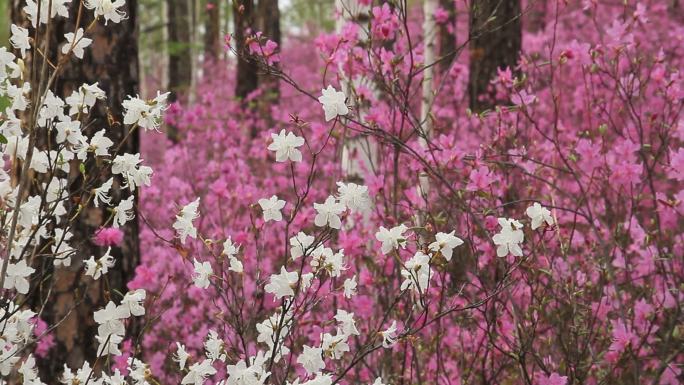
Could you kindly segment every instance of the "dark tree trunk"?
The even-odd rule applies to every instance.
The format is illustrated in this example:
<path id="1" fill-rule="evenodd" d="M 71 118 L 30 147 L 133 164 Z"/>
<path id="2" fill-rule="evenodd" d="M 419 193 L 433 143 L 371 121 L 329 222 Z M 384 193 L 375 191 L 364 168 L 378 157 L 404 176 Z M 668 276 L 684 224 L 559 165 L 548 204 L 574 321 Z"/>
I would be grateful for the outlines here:
<path id="1" fill-rule="evenodd" d="M 255 63 L 247 58 L 248 54 L 245 39 L 247 37 L 246 30 L 254 27 L 255 15 L 254 3 L 253 0 L 233 0 L 234 22 L 234 32 L 235 48 L 238 54 L 235 95 L 242 100 L 257 88 L 258 82 L 258 78 L 257 67 Z"/>
<path id="2" fill-rule="evenodd" d="M 168 102 L 185 101 L 185 97 L 191 85 L 192 81 L 191 30 L 191 18 L 193 13 L 189 0 L 167 0 L 167 21 L 169 62 L 167 90 L 171 92 Z M 167 136 L 174 142 L 178 142 L 178 131 L 176 127 L 169 125 L 167 128 Z"/>
<path id="3" fill-rule="evenodd" d="M 440 7 L 448 12 L 448 19 L 446 24 L 439 27 L 439 58 L 443 60 L 440 63 L 440 68 L 442 72 L 448 70 L 456 54 L 456 38 L 455 34 L 456 22 L 456 9 L 454 0 L 439 0 Z"/>
<path id="4" fill-rule="evenodd" d="M 204 47 L 206 56 L 211 59 L 215 59 L 219 58 L 221 53 L 220 32 L 220 3 L 215 0 L 209 0 L 206 5 L 206 12 L 204 24 L 205 24 Z"/>
<path id="5" fill-rule="evenodd" d="M 94 256 L 98 259 L 107 250 L 92 243 L 91 238 L 109 215 L 105 208 L 87 208 L 80 212 L 71 229 L 74 236 L 69 244 L 78 251 L 72 258 L 71 267 L 53 270 L 51 261 L 39 262 L 38 269 L 47 279 L 41 287 L 39 297 L 35 298 L 34 305 L 44 304 L 45 308 L 42 317 L 48 325 L 53 325 L 62 320 L 53 332 L 55 343 L 47 357 L 38 361 L 41 377 L 55 384 L 63 371 L 64 362 L 73 369 L 80 368 L 85 360 L 93 362 L 96 355 L 97 343 L 95 339 L 97 325 L 93 319 L 93 312 L 105 306 L 109 299 L 113 299 L 118 303 L 121 298 L 114 291 L 125 293 L 127 282 L 133 277 L 135 268 L 139 261 L 138 216 L 123 228 L 125 235 L 122 247 L 112 247 L 112 253 L 116 263 L 104 279 L 93 281 L 86 288 L 82 274 L 83 260 Z M 97 82 L 107 95 L 106 101 L 99 101 L 90 113 L 90 125 L 83 131 L 89 137 L 95 132 L 105 128 L 107 137 L 120 144 L 128 132 L 121 123 L 123 119 L 121 104 L 127 95 L 136 95 L 138 91 L 138 76 L 136 18 L 136 0 L 127 0 L 123 9 L 128 17 L 119 24 L 110 23 L 105 27 L 100 20 L 86 37 L 94 39 L 92 45 L 86 49 L 83 60 L 72 59 L 61 73 L 53 88 L 53 92 L 63 98 L 69 95 L 83 83 L 91 84 Z M 51 45 L 52 61 L 56 62 L 56 47 L 63 43 L 63 35 L 74 30 L 75 17 L 68 19 L 58 17 L 52 20 Z M 22 9 L 25 4 L 23 0 L 12 0 L 12 18 L 15 23 L 27 25 Z M 128 137 L 120 151 L 135 153 L 139 152 L 139 138 L 137 131 Z M 69 178 L 70 190 L 79 191 L 83 182 L 78 170 L 73 166 Z M 88 26 L 94 17 L 91 11 L 84 9 L 80 26 Z M 120 196 L 114 196 L 113 203 L 130 196 L 127 190 Z M 70 202 L 67 208 L 72 216 L 77 208 L 74 202 Z M 78 1 L 71 5 L 71 16 L 78 12 Z M 110 175 L 104 175 L 101 182 L 106 181 Z M 29 59 L 26 67 L 31 68 Z"/>
<path id="6" fill-rule="evenodd" d="M 476 113 L 492 107 L 494 103 L 494 96 L 490 91 L 490 82 L 496 74 L 498 68 L 509 67 L 513 69 L 517 64 L 522 38 L 520 16 L 521 9 L 519 0 L 473 0 L 470 11 L 470 35 L 471 39 L 470 52 L 470 69 L 469 86 L 470 106 Z"/>
<path id="7" fill-rule="evenodd" d="M 278 5 L 278 0 L 259 0 L 258 7 L 258 29 L 269 39 L 275 42 L 280 47 L 281 41 L 280 18 L 280 13 Z M 278 102 L 279 96 L 279 82 L 277 78 L 265 73 L 259 76 L 258 82 L 263 85 L 264 96 L 262 102 L 268 105 Z"/>
<path id="8" fill-rule="evenodd" d="M 171 93 L 171 102 L 176 100 L 190 87 L 192 79 L 191 34 L 191 17 L 192 13 L 189 0 L 167 0 L 168 31 L 169 47 L 169 74 L 168 89 Z"/>

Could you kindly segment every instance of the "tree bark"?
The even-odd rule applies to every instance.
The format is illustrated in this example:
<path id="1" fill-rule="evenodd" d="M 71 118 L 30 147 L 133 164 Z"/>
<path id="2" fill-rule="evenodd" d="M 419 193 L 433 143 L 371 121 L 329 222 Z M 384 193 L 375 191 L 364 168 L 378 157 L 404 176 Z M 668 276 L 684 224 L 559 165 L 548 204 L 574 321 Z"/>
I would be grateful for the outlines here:
<path id="1" fill-rule="evenodd" d="M 169 61 L 167 90 L 171 92 L 168 102 L 182 101 L 186 101 L 185 97 L 192 83 L 192 75 L 193 71 L 191 45 L 191 18 L 193 13 L 189 0 L 167 0 L 167 20 Z M 179 140 L 177 127 L 169 125 L 167 128 L 167 135 L 174 143 Z"/>
<path id="2" fill-rule="evenodd" d="M 448 18 L 446 23 L 439 27 L 439 39 L 440 57 L 443 58 L 440 64 L 441 71 L 443 72 L 449 69 L 456 55 L 456 38 L 455 34 L 456 20 L 456 9 L 454 0 L 439 0 L 440 7 L 448 12 Z"/>
<path id="3" fill-rule="evenodd" d="M 258 30 L 262 32 L 267 38 L 275 42 L 280 48 L 281 42 L 280 17 L 280 13 L 278 5 L 278 0 L 259 0 L 257 9 L 258 11 Z M 279 82 L 277 77 L 264 73 L 259 76 L 258 83 L 263 85 L 262 88 L 264 92 L 262 102 L 267 106 L 278 102 L 279 98 Z"/>
<path id="4" fill-rule="evenodd" d="M 206 13 L 204 22 L 205 26 L 204 45 L 205 54 L 208 59 L 215 59 L 219 58 L 221 54 L 220 31 L 220 3 L 215 0 L 209 0 L 206 4 Z"/>
<path id="5" fill-rule="evenodd" d="M 246 30 L 254 28 L 255 15 L 254 0 L 233 0 L 234 22 L 234 28 L 235 48 L 238 54 L 235 96 L 243 100 L 252 92 L 257 89 L 258 79 L 257 66 L 253 61 L 247 58 L 248 54 L 245 39 L 247 37 Z"/>
<path id="6" fill-rule="evenodd" d="M 120 299 L 114 292 L 126 293 L 126 283 L 133 277 L 135 268 L 139 261 L 139 245 L 137 216 L 122 229 L 125 235 L 122 247 L 113 247 L 111 253 L 115 259 L 115 266 L 110 270 L 105 279 L 90 282 L 86 288 L 83 283 L 83 260 L 94 256 L 99 259 L 107 249 L 95 245 L 90 239 L 108 216 L 107 209 L 90 207 L 81 211 L 71 230 L 73 237 L 70 243 L 77 252 L 72 258 L 71 267 L 54 269 L 51 262 L 34 266 L 46 278 L 33 305 L 44 304 L 45 308 L 41 318 L 49 325 L 54 325 L 63 320 L 52 333 L 55 343 L 47 357 L 38 360 L 41 377 L 47 379 L 57 379 L 63 371 L 63 362 L 73 369 L 80 368 L 85 360 L 93 362 L 96 355 L 97 343 L 95 339 L 97 325 L 93 319 L 93 312 L 105 306 L 110 298 Z M 87 36 L 93 39 L 92 45 L 86 49 L 83 60 L 71 59 L 53 87 L 53 93 L 63 98 L 69 95 L 83 83 L 91 84 L 97 82 L 99 87 L 105 91 L 107 99 L 97 103 L 90 113 L 91 124 L 83 131 L 89 137 L 95 132 L 105 128 L 107 137 L 120 144 L 128 132 L 122 124 L 123 116 L 121 104 L 127 95 L 137 95 L 139 86 L 138 75 L 136 19 L 136 0 L 128 0 L 122 9 L 128 17 L 119 24 L 110 23 L 105 27 L 100 20 Z M 52 19 L 51 46 L 52 61 L 56 63 L 58 47 L 64 43 L 64 34 L 74 30 L 75 17 L 67 19 L 59 17 Z M 21 10 L 25 4 L 23 0 L 12 0 L 12 22 L 27 26 L 25 15 Z M 120 151 L 134 153 L 139 152 L 139 137 L 136 130 L 123 144 Z M 69 187 L 71 191 L 78 191 L 83 181 L 78 170 L 73 166 L 69 176 Z M 81 26 L 88 26 L 93 19 L 93 12 L 83 8 Z M 76 213 L 77 203 L 70 201 L 65 208 L 71 213 Z M 114 203 L 129 196 L 127 191 L 114 196 Z M 78 1 L 71 5 L 71 15 L 76 15 L 79 7 Z M 110 175 L 104 175 L 100 181 L 105 182 Z M 30 57 L 26 68 L 30 68 Z M 86 169 L 93 165 L 87 164 Z"/>
<path id="7" fill-rule="evenodd" d="M 521 9 L 519 0 L 473 0 L 470 11 L 470 67 L 469 86 L 470 106 L 473 111 L 480 112 L 492 107 L 495 101 L 494 96 L 490 89 L 490 82 L 496 74 L 498 68 L 508 67 L 512 69 L 516 66 L 521 46 L 522 36 L 520 17 Z"/>

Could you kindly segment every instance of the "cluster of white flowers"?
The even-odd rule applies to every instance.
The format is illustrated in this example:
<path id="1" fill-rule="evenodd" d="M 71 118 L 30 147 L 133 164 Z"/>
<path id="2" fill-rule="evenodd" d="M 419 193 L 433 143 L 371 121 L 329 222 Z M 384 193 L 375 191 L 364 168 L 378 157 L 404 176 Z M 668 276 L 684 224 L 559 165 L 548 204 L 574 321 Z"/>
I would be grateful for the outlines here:
<path id="1" fill-rule="evenodd" d="M 270 316 L 256 324 L 257 342 L 267 348 L 233 364 L 226 365 L 227 378 L 219 383 L 230 385 L 248 385 L 263 384 L 270 377 L 269 366 L 292 353 L 286 342 L 296 324 L 297 308 L 301 299 L 311 295 L 314 279 L 336 278 L 344 283 L 336 288 L 348 299 L 357 295 L 357 276 L 348 274 L 344 250 L 335 251 L 324 245 L 324 237 L 299 231 L 289 238 L 289 259 L 277 272 L 269 276 L 263 290 L 281 304 Z M 360 335 L 353 312 L 337 307 L 334 328 L 322 330 L 318 339 L 303 345 L 294 362 L 300 365 L 306 375 L 304 380 L 298 378 L 293 382 L 285 381 L 289 385 L 331 385 L 334 379 L 325 365 L 350 355 L 350 338 Z M 465 243 L 455 232 L 436 232 L 433 240 L 419 248 L 410 258 L 401 264 L 401 291 L 423 296 L 429 289 L 435 260 L 451 262 L 456 248 Z M 345 213 L 368 213 L 373 205 L 367 187 L 353 183 L 338 182 L 337 194 L 328 196 L 323 203 L 312 203 L 315 214 L 312 224 L 320 228 L 341 230 Z M 228 359 L 223 341 L 215 331 L 210 331 L 205 341 L 205 355 L 188 368 L 187 363 L 191 358 L 181 343 L 177 343 L 177 351 L 174 358 L 181 370 L 188 370 L 181 384 L 202 385 L 207 378 L 217 373 L 217 365 L 225 365 Z M 522 224 L 516 220 L 500 218 L 501 233 L 494 235 L 498 255 L 523 255 L 520 245 L 523 241 Z M 299 149 L 306 140 L 282 129 L 279 134 L 273 134 L 268 150 L 275 151 L 275 162 L 302 162 L 302 155 Z M 411 229 L 403 224 L 390 228 L 380 227 L 374 237 L 381 243 L 380 252 L 401 258 L 401 251 L 407 248 Z M 348 113 L 344 94 L 328 87 L 319 100 L 323 105 L 327 121 Z M 257 201 L 263 213 L 263 223 L 283 221 L 283 209 L 287 203 L 276 195 Z M 197 206 L 194 202 L 182 210 L 174 226 L 184 243 L 186 236 L 196 237 L 196 230 L 191 222 L 197 217 Z M 221 256 L 228 260 L 228 270 L 239 274 L 243 272 L 243 264 L 238 258 L 240 247 L 228 236 L 223 243 Z M 195 259 L 192 279 L 196 286 L 205 289 L 210 286 L 213 273 L 211 261 L 200 262 Z M 387 328 L 379 332 L 378 346 L 390 348 L 409 331 L 401 332 L 396 321 L 392 321 Z M 537 203 L 526 211 L 535 230 L 543 223 L 552 224 L 550 212 Z M 378 377 L 373 384 L 383 385 L 383 379 Z M 419 244 L 424 238 L 415 234 Z M 296 261 L 297 267 L 287 265 Z M 222 257 L 214 263 L 222 263 Z"/>
<path id="2" fill-rule="evenodd" d="M 10 291 L 8 298 L 21 298 L 22 303 L 31 303 L 26 298 L 38 292 L 34 285 L 46 285 L 45 276 L 32 277 L 41 262 L 35 256 L 52 263 L 55 268 L 72 267 L 72 259 L 81 251 L 72 244 L 74 237 L 70 230 L 73 221 L 87 206 L 104 207 L 102 224 L 121 227 L 134 218 L 134 189 L 143 185 L 149 185 L 152 169 L 141 164 L 140 154 L 120 153 L 120 146 L 113 151 L 114 141 L 108 128 L 92 126 L 91 112 L 98 102 L 105 100 L 106 94 L 98 83 L 80 85 L 64 98 L 47 88 L 36 90 L 25 76 L 23 58 L 38 45 L 43 46 L 44 28 L 35 35 L 33 29 L 49 23 L 51 19 L 70 16 L 71 0 L 27 0 L 23 9 L 33 28 L 11 25 L 10 43 L 19 57 L 4 47 L 0 47 L 0 99 L 4 108 L 0 117 L 0 201 L 4 202 L 0 215 L 5 242 L 0 267 L 4 273 L 0 287 Z M 4 383 L 42 384 L 31 352 L 37 338 L 34 334 L 36 314 L 15 303 L 13 299 L 0 308 L 0 375 L 13 377 L 0 380 Z M 93 317 L 98 326 L 98 356 L 121 355 L 120 345 L 125 335 L 125 320 L 131 317 L 144 315 L 145 291 L 140 289 L 124 293 L 119 305 L 111 301 L 102 309 L 94 312 Z M 65 365 L 61 383 L 68 384 L 120 385 L 127 383 L 138 385 L 148 384 L 148 366 L 135 359 L 129 359 L 128 380 L 117 370 L 96 375 L 88 362 L 74 372 Z M 165 106 L 167 94 L 160 94 L 152 100 L 146 102 L 132 96 L 123 103 L 125 129 L 158 129 Z M 65 34 L 55 49 L 58 57 L 48 74 L 57 76 L 72 59 L 83 59 L 93 41 L 88 35 L 95 22 L 84 29 L 77 25 L 73 31 Z M 118 23 L 125 18 L 125 0 L 86 0 L 83 5 L 92 12 L 97 21 Z M 100 257 L 83 258 L 82 272 L 94 280 L 104 277 L 115 264 L 110 248 Z M 70 195 L 69 176 L 79 171 L 87 189 L 83 195 Z M 31 172 L 20 174 L 19 180 L 8 175 L 6 160 L 15 168 L 25 163 Z M 128 188 L 130 193 L 114 203 L 112 189 Z M 35 103 L 29 103 L 29 94 L 39 90 Z M 112 175 L 104 184 L 97 183 L 100 176 Z M 35 125 L 21 119 L 27 116 L 35 117 Z M 38 79 L 41 85 L 52 83 L 46 79 Z M 95 165 L 95 169 L 86 168 L 86 163 Z M 28 133 L 40 135 L 37 140 Z M 52 53 L 40 52 L 49 58 Z"/>
<path id="3" fill-rule="evenodd" d="M 141 316 L 145 314 L 145 309 L 142 304 L 146 297 L 146 292 L 142 289 L 127 292 L 118 307 L 114 302 L 109 301 L 105 308 L 94 312 L 94 319 L 98 326 L 98 333 L 96 336 L 99 346 L 97 351 L 99 356 L 114 355 L 121 355 L 122 353 L 119 348 L 119 345 L 123 340 L 125 333 L 125 328 L 124 321 L 132 316 Z"/>

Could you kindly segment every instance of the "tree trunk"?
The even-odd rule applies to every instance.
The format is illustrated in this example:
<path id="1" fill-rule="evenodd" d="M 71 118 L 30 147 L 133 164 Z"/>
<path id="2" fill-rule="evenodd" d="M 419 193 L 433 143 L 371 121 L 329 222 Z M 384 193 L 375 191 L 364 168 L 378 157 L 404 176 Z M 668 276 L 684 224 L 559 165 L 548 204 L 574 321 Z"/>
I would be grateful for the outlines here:
<path id="1" fill-rule="evenodd" d="M 516 66 L 521 45 L 522 37 L 520 17 L 521 9 L 519 0 L 473 0 L 470 11 L 470 35 L 471 39 L 470 54 L 470 69 L 469 86 L 470 106 L 473 111 L 480 112 L 492 107 L 495 101 L 490 88 L 490 82 L 496 74 L 498 68 L 508 67 L 512 69 Z"/>
<path id="2" fill-rule="evenodd" d="M 254 27 L 255 10 L 253 0 L 234 0 L 233 4 L 234 18 L 234 28 L 235 48 L 238 54 L 235 95 L 242 100 L 257 88 L 258 80 L 257 65 L 252 61 L 247 58 L 248 54 L 245 42 L 246 35 L 246 30 Z"/>
<path id="3" fill-rule="evenodd" d="M 267 38 L 275 42 L 280 47 L 281 43 L 280 14 L 278 4 L 278 0 L 259 0 L 258 7 L 258 30 L 262 32 Z M 279 82 L 277 78 L 268 74 L 260 74 L 258 81 L 262 86 L 264 93 L 262 102 L 267 108 L 272 104 L 278 103 L 279 97 Z"/>
<path id="4" fill-rule="evenodd" d="M 456 22 L 456 8 L 454 0 L 439 0 L 440 7 L 448 12 L 448 18 L 446 23 L 439 27 L 439 46 L 440 50 L 439 54 L 442 59 L 440 66 L 441 71 L 443 72 L 449 69 L 456 55 L 456 38 L 455 34 Z"/>
<path id="5" fill-rule="evenodd" d="M 220 31 L 220 3 L 215 0 L 209 0 L 206 4 L 206 11 L 204 23 L 205 24 L 204 45 L 205 54 L 208 60 L 219 58 L 221 54 Z"/>
<path id="6" fill-rule="evenodd" d="M 167 0 L 168 36 L 169 67 L 167 88 L 171 93 L 168 102 L 185 101 L 185 96 L 191 85 L 192 79 L 191 33 L 191 21 L 192 11 L 189 0 Z M 167 136 L 174 142 L 178 141 L 178 132 L 176 127 L 170 126 L 167 129 Z"/>
<path id="7" fill-rule="evenodd" d="M 57 379 L 63 371 L 63 362 L 73 369 L 80 368 L 85 360 L 93 362 L 96 355 L 97 343 L 95 339 L 97 325 L 93 319 L 93 312 L 105 306 L 110 297 L 120 300 L 113 290 L 126 293 L 126 283 L 133 277 L 135 268 L 139 261 L 138 216 L 124 227 L 124 240 L 122 246 L 111 248 L 116 263 L 104 279 L 91 282 L 87 288 L 83 284 L 82 268 L 84 259 L 101 257 L 107 249 L 92 244 L 91 238 L 108 216 L 106 208 L 90 208 L 81 211 L 72 228 L 73 237 L 70 243 L 77 252 L 72 258 L 71 267 L 53 270 L 52 262 L 36 266 L 47 277 L 36 300 L 46 306 L 41 318 L 50 326 L 63 319 L 52 333 L 55 343 L 48 356 L 37 361 L 43 379 Z M 119 24 L 110 23 L 105 27 L 100 20 L 87 36 L 93 39 L 92 45 L 86 49 L 83 60 L 72 59 L 58 78 L 53 88 L 54 93 L 63 98 L 69 95 L 83 83 L 91 84 L 97 82 L 107 95 L 106 101 L 99 101 L 91 111 L 91 123 L 83 132 L 89 136 L 105 127 L 108 138 L 119 144 L 128 132 L 121 123 L 123 119 L 121 104 L 126 96 L 138 94 L 138 75 L 136 17 L 136 0 L 128 0 L 122 9 L 128 17 Z M 52 61 L 56 59 L 56 48 L 63 43 L 65 33 L 74 31 L 75 16 L 69 19 L 59 18 L 52 19 L 51 46 Z M 18 24 L 28 25 L 21 10 L 25 4 L 23 0 L 12 0 L 12 20 Z M 139 138 L 137 131 L 128 137 L 120 151 L 134 153 L 139 152 Z M 72 167 L 69 179 L 71 191 L 78 191 L 82 182 L 79 172 Z M 93 19 L 93 12 L 83 9 L 81 26 L 88 26 Z M 71 15 L 76 15 L 79 7 L 78 1 L 71 4 Z M 75 213 L 75 202 L 69 202 L 66 209 Z M 114 202 L 129 197 L 127 190 L 124 196 L 114 196 Z M 108 179 L 110 175 L 103 175 L 102 182 Z M 52 285 L 52 292 L 47 290 Z"/>

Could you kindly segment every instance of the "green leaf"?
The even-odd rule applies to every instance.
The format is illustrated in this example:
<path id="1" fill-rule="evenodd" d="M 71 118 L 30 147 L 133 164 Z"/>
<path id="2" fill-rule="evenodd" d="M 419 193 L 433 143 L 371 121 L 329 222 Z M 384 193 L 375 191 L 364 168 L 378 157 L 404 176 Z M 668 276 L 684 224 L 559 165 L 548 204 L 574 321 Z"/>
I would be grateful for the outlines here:
<path id="1" fill-rule="evenodd" d="M 7 138 L 4 135 L 0 134 L 0 143 L 3 144 L 7 144 L 8 142 Z"/>
<path id="2" fill-rule="evenodd" d="M 11 98 L 6 95 L 2 96 L 0 96 L 0 111 L 5 111 L 7 107 L 10 107 L 12 103 L 12 102 Z"/>

